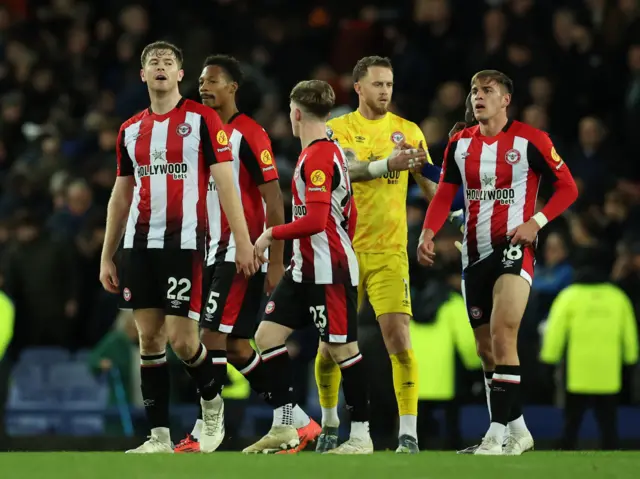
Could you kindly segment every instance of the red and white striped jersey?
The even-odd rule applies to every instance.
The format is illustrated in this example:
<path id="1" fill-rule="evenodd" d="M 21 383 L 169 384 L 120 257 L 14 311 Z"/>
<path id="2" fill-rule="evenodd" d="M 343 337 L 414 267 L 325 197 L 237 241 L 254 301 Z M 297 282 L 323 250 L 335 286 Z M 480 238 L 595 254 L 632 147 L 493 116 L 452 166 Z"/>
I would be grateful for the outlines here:
<path id="1" fill-rule="evenodd" d="M 541 178 L 554 182 L 558 179 L 571 177 L 569 170 L 556 151 L 547 134 L 524 123 L 510 120 L 502 131 L 494 137 L 485 137 L 480 132 L 479 126 L 464 129 L 453 136 L 447 145 L 440 181 L 464 186 L 466 207 L 465 230 L 462 252 L 463 269 L 491 255 L 494 249 L 505 245 L 507 232 L 530 219 L 535 212 L 536 201 Z"/>
<path id="2" fill-rule="evenodd" d="M 158 115 L 147 109 L 129 119 L 121 126 L 118 137 L 117 160 L 117 176 L 135 176 L 135 186 L 124 237 L 124 249 L 181 249 L 204 250 L 207 229 L 206 206 L 206 195 L 211 164 L 232 160 L 228 137 L 216 112 L 194 101 L 181 99 L 174 109 L 164 115 Z"/>
<path id="3" fill-rule="evenodd" d="M 294 281 L 300 283 L 305 282 L 319 284 L 350 284 L 357 287 L 359 274 L 358 265 L 349 234 L 353 229 L 352 223 L 355 219 L 354 205 L 346 158 L 341 148 L 335 143 L 327 139 L 321 139 L 311 143 L 301 153 L 294 172 L 292 183 L 293 208 L 293 221 L 306 215 L 306 208 L 308 203 L 318 202 L 330 204 L 329 216 L 325 230 L 312 236 L 293 240 L 293 255 L 288 271 Z"/>
<path id="4" fill-rule="evenodd" d="M 255 242 L 265 229 L 265 205 L 258 187 L 262 184 L 279 179 L 270 140 L 265 130 L 256 122 L 248 116 L 237 112 L 225 127 L 230 141 L 233 159 L 234 180 L 242 203 L 251 241 Z M 226 217 L 220 206 L 216 185 L 211 177 L 209 183 L 207 201 L 210 238 L 207 266 L 218 262 L 235 262 L 235 240 Z"/>

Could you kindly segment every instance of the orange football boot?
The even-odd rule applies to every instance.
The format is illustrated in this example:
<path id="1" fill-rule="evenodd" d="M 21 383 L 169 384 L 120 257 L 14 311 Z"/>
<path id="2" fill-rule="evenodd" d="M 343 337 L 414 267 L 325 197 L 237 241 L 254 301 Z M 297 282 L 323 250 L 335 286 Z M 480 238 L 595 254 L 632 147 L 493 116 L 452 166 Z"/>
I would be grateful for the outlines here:
<path id="1" fill-rule="evenodd" d="M 318 438 L 322 431 L 321 426 L 317 422 L 310 418 L 310 422 L 305 426 L 297 429 L 299 440 L 299 445 L 294 448 L 277 452 L 276 454 L 295 454 L 299 452 L 304 450 L 308 444 L 312 443 Z"/>
<path id="2" fill-rule="evenodd" d="M 198 441 L 189 433 L 185 438 L 176 445 L 174 449 L 174 453 L 195 453 L 200 452 L 200 445 Z"/>

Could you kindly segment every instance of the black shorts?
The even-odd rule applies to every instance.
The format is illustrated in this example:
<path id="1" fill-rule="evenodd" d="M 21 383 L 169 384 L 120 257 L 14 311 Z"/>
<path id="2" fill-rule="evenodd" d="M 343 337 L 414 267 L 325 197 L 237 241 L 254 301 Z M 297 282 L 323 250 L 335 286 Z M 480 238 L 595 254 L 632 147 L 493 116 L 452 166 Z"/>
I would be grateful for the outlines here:
<path id="1" fill-rule="evenodd" d="M 500 276 L 504 274 L 512 274 L 521 276 L 531 285 L 534 276 L 535 252 L 533 247 L 524 248 L 520 245 L 505 244 L 503 247 L 497 248 L 486 258 L 467 267 L 463 272 L 462 291 L 464 297 L 470 323 L 473 329 L 490 322 L 493 305 L 493 292 L 494 286 Z"/>
<path id="2" fill-rule="evenodd" d="M 357 340 L 357 287 L 343 284 L 321 284 L 299 283 L 295 282 L 286 274 L 277 286 L 265 308 L 263 321 L 270 321 L 294 329 L 301 329 L 313 323 L 319 332 L 321 341 L 328 343 L 349 343 Z"/>
<path id="3" fill-rule="evenodd" d="M 205 289 L 206 293 L 200 323 L 203 328 L 228 334 L 232 336 L 246 339 L 253 338 L 258 322 L 260 311 L 263 304 L 265 273 L 258 273 L 247 279 L 243 273 L 237 273 L 235 263 L 226 262 L 212 265 L 206 268 L 205 281 Z"/>
<path id="4" fill-rule="evenodd" d="M 120 308 L 134 310 L 152 308 L 163 309 L 166 315 L 188 317 L 195 320 L 199 319 L 202 306 L 203 264 L 204 257 L 203 252 L 192 250 L 169 250 L 153 249 L 139 250 L 127 249 L 122 251 L 121 260 L 118 267 L 122 293 L 120 301 Z"/>

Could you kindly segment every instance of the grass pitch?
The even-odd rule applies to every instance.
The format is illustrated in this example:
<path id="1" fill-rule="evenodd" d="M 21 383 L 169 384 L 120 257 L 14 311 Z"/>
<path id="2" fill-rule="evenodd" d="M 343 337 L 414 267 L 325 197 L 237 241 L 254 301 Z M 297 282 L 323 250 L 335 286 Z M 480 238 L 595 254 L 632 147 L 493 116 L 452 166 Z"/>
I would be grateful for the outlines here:
<path id="1" fill-rule="evenodd" d="M 224 479 L 343 479 L 466 479 L 592 479 L 640 479 L 640 452 L 532 452 L 519 457 L 489 457 L 461 456 L 451 452 L 424 452 L 417 456 L 400 456 L 390 452 L 378 452 L 371 456 L 333 456 L 304 453 L 294 456 L 247 456 L 240 453 L 229 453 L 170 455 L 125 455 L 121 453 L 67 453 L 54 452 L 50 453 L 0 453 L 0 478 L 5 479 L 177 479 L 219 478 Z"/>

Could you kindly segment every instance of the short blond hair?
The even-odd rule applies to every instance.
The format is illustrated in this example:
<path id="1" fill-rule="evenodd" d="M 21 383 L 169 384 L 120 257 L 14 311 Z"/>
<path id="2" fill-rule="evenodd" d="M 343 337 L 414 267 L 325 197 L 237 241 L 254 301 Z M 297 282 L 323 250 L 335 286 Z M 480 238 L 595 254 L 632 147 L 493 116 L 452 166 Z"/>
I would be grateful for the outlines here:
<path id="1" fill-rule="evenodd" d="M 307 112 L 321 119 L 325 118 L 329 115 L 335 104 L 335 93 L 333 89 L 327 82 L 319 80 L 309 80 L 299 82 L 292 90 L 290 94 L 290 100 L 294 102 Z"/>

